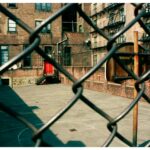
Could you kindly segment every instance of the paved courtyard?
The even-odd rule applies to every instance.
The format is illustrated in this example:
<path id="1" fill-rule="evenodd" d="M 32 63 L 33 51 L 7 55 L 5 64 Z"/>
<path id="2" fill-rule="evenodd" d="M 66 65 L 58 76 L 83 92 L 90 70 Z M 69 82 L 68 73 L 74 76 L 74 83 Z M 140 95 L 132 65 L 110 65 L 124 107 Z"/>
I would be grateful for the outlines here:
<path id="1" fill-rule="evenodd" d="M 31 86 L 19 87 L 12 90 L 10 87 L 4 86 L 0 86 L 0 101 L 4 103 L 27 118 L 29 120 L 38 127 L 42 126 L 45 123 L 68 103 L 71 98 L 74 94 L 72 93 L 71 86 L 68 86 L 60 84 L 51 84 L 49 85 Z M 79 100 L 63 117 L 46 132 L 43 136 L 46 142 L 50 143 L 55 146 L 67 146 L 76 147 L 76 146 L 85 147 L 83 146 L 94 147 L 101 146 L 105 140 L 106 140 L 110 133 L 106 126 L 108 122 Z M 33 146 L 31 139 L 31 131 L 22 124 L 2 111 L 0 111 L 0 146 L 12 146 L 10 147 L 19 146 Z M 104 110 L 110 115 L 114 117 L 122 111 L 131 101 L 131 99 L 124 98 L 103 93 L 84 89 L 84 95 L 89 98 L 92 102 Z M 139 144 L 145 141 L 150 139 L 150 105 L 145 102 L 139 102 L 139 121 L 138 142 Z M 132 140 L 132 110 L 123 120 L 119 122 L 118 126 L 118 130 L 126 137 L 130 140 Z M 122 147 L 127 146 L 115 137 L 114 142 L 111 143 L 110 147 Z"/>

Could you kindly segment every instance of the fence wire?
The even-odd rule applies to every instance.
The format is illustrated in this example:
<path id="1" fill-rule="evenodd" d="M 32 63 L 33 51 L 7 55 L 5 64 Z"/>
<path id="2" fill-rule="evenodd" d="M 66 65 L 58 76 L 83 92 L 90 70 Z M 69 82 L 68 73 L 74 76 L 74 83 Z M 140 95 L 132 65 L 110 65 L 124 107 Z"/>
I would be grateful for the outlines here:
<path id="1" fill-rule="evenodd" d="M 138 22 L 145 32 L 150 36 L 150 29 L 143 23 L 142 18 L 147 14 L 143 8 L 143 4 L 132 4 L 135 8 L 134 10 L 135 18 L 114 35 L 110 36 L 96 26 L 92 20 L 86 14 L 80 7 L 79 4 L 71 3 L 66 5 L 59 10 L 54 14 L 42 22 L 41 25 L 34 29 L 30 28 L 27 24 L 20 19 L 1 5 L 0 6 L 0 11 L 5 15 L 14 21 L 23 29 L 28 32 L 29 36 L 30 45 L 26 48 L 19 54 L 0 67 L 0 76 L 4 73 L 12 66 L 23 59 L 25 57 L 35 51 L 46 60 L 50 63 L 53 64 L 56 69 L 67 77 L 73 84 L 72 89 L 74 93 L 74 97 L 70 98 L 70 102 L 58 113 L 53 117 L 44 125 L 40 128 L 35 127 L 35 126 L 21 115 L 8 107 L 4 104 L 0 102 L 0 109 L 7 113 L 18 120 L 22 122 L 29 128 L 33 131 L 33 135 L 32 139 L 35 143 L 35 146 L 53 146 L 43 141 L 42 134 L 56 122 L 74 105 L 75 105 L 78 100 L 82 101 L 97 113 L 108 121 L 107 127 L 110 132 L 109 136 L 101 146 L 109 146 L 112 141 L 116 137 L 124 143 L 131 147 L 136 146 L 132 141 L 128 140 L 125 136 L 118 132 L 117 126 L 118 122 L 122 120 L 133 108 L 142 98 L 148 103 L 150 103 L 150 98 L 146 95 L 145 90 L 145 81 L 149 80 L 150 74 L 150 70 L 149 70 L 139 77 L 126 66 L 121 62 L 120 58 L 115 55 L 115 52 L 122 47 L 125 47 L 129 45 L 133 45 L 133 43 L 128 43 L 128 42 L 120 44 L 119 46 L 115 44 L 116 39 L 130 29 L 134 24 Z M 57 63 L 54 59 L 48 56 L 40 46 L 39 48 L 40 42 L 40 36 L 38 35 L 44 27 L 51 23 L 69 9 L 74 7 L 83 19 L 99 34 L 104 37 L 107 41 L 107 48 L 108 52 L 106 56 L 97 63 L 92 69 L 79 79 L 75 79 L 68 71 L 64 69 L 62 65 Z M 84 89 L 82 85 L 86 79 L 87 79 L 97 71 L 104 63 L 110 59 L 110 58 L 114 58 L 119 65 L 135 80 L 136 80 L 135 87 L 138 93 L 136 98 L 119 114 L 114 118 L 109 115 L 99 107 L 92 103 L 92 101 L 86 97 L 83 93 L 83 89 Z M 144 47 L 141 48 L 145 49 Z"/>

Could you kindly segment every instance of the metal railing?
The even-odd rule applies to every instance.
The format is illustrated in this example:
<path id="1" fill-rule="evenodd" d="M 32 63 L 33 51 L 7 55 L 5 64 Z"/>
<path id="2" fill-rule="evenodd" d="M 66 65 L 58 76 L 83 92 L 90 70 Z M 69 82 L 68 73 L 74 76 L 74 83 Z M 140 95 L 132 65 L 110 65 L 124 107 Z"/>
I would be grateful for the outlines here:
<path id="1" fill-rule="evenodd" d="M 67 77 L 73 84 L 72 88 L 74 95 L 70 100 L 70 102 L 58 113 L 53 117 L 44 125 L 40 129 L 35 126 L 21 115 L 19 113 L 15 112 L 4 104 L 0 102 L 0 109 L 22 122 L 29 128 L 33 131 L 33 136 L 32 138 L 35 143 L 35 146 L 51 146 L 43 141 L 42 135 L 45 131 L 61 118 L 72 106 L 76 104 L 77 101 L 81 100 L 94 111 L 108 121 L 107 127 L 110 132 L 110 134 L 102 146 L 108 146 L 113 140 L 116 137 L 129 146 L 137 146 L 132 141 L 128 140 L 125 136 L 121 134 L 118 130 L 117 124 L 130 112 L 139 101 L 143 98 L 150 104 L 150 98 L 146 95 L 145 90 L 145 81 L 149 80 L 150 70 L 149 70 L 139 77 L 126 66 L 121 62 L 120 58 L 114 53 L 119 49 L 123 47 L 129 46 L 135 43 L 128 42 L 117 45 L 115 43 L 116 39 L 131 28 L 134 24 L 138 22 L 143 29 L 144 29 L 146 33 L 150 35 L 150 30 L 145 25 L 141 19 L 145 14 L 144 10 L 142 8 L 142 4 L 132 4 L 135 8 L 134 13 L 135 11 L 135 18 L 114 35 L 112 37 L 108 35 L 96 26 L 93 22 L 77 4 L 71 3 L 66 5 L 51 16 L 44 20 L 41 25 L 34 29 L 30 28 L 27 24 L 18 18 L 1 5 L 0 6 L 0 11 L 8 17 L 14 21 L 24 30 L 29 33 L 29 37 L 30 45 L 24 50 L 19 54 L 0 67 L 0 73 L 1 75 L 6 72 L 9 68 L 21 60 L 35 50 L 38 54 L 55 66 L 56 69 Z M 79 79 L 77 80 L 68 72 L 66 71 L 62 65 L 57 63 L 54 59 L 49 57 L 44 51 L 44 50 L 39 47 L 40 42 L 40 38 L 38 34 L 39 34 L 42 29 L 50 23 L 51 23 L 60 16 L 66 11 L 74 6 L 77 11 L 92 28 L 99 34 L 104 37 L 107 41 L 107 48 L 108 52 L 105 57 L 98 62 L 92 69 Z M 134 100 L 119 114 L 114 118 L 104 111 L 99 107 L 93 104 L 91 100 L 86 97 L 83 92 L 83 87 L 82 85 L 86 79 L 87 79 L 97 71 L 106 61 L 110 59 L 110 58 L 114 58 L 119 65 L 130 75 L 132 79 L 136 80 L 135 85 L 138 94 Z"/>

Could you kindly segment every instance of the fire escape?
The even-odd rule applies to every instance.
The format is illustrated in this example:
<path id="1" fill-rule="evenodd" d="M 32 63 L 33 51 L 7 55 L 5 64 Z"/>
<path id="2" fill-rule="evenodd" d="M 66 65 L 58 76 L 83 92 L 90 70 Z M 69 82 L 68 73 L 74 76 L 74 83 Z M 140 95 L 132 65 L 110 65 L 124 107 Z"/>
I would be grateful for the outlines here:
<path id="1" fill-rule="evenodd" d="M 108 24 L 102 29 L 104 29 L 106 33 L 107 31 L 109 35 L 112 36 L 124 27 L 125 21 L 124 7 L 122 6 L 125 4 L 121 3 L 110 3 L 105 9 L 108 13 Z M 125 38 L 124 35 L 122 35 L 116 40 L 117 44 L 119 44 L 125 42 Z"/>
<path id="2" fill-rule="evenodd" d="M 104 30 L 104 32 L 110 34 L 108 35 L 112 36 L 116 33 L 123 28 L 124 24 L 125 24 L 125 20 L 124 7 L 123 8 L 124 4 L 122 3 L 111 3 L 106 7 L 105 7 L 101 10 L 99 11 L 95 10 L 95 11 L 93 10 L 94 13 L 91 16 L 91 17 L 95 23 L 96 25 L 97 23 L 97 18 L 100 18 L 104 16 L 107 16 L 108 22 L 108 24 L 106 24 L 99 28 L 102 30 Z M 124 35 L 122 35 L 116 40 L 117 44 L 119 44 L 125 42 L 126 40 Z M 96 50 L 105 49 L 106 47 L 106 45 L 102 45 L 101 47 L 96 47 L 92 49 Z M 93 31 L 91 31 L 92 34 L 96 34 L 95 33 L 94 29 Z"/>
<path id="3" fill-rule="evenodd" d="M 145 71 L 149 69 L 150 69 L 150 36 L 144 32 L 141 39 L 138 41 L 141 41 L 144 47 L 147 49 L 144 53 L 148 54 L 144 59 L 143 64 L 146 64 L 144 66 L 145 70 L 144 68 Z M 145 9 L 145 14 L 143 18 L 143 21 L 144 23 L 147 27 L 148 28 L 150 29 L 150 3 L 145 3 L 143 7 L 144 11 Z"/>

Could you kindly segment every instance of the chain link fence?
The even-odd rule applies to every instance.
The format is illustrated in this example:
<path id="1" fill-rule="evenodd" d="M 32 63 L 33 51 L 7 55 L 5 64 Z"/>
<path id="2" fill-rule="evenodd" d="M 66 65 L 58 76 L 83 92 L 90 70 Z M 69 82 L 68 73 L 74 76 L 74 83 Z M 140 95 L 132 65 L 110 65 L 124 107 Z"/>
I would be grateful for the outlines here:
<path id="1" fill-rule="evenodd" d="M 147 103 L 150 103 L 150 99 L 145 93 L 145 81 L 149 80 L 150 74 L 150 69 L 142 75 L 138 76 L 125 65 L 121 60 L 115 53 L 117 51 L 121 48 L 127 46 L 134 45 L 134 43 L 123 43 L 119 45 L 115 44 L 116 39 L 130 29 L 134 24 L 138 22 L 145 32 L 150 36 L 150 31 L 143 22 L 142 19 L 146 14 L 146 12 L 143 8 L 143 4 L 132 4 L 135 8 L 134 12 L 135 14 L 135 18 L 114 35 L 110 36 L 97 27 L 94 23 L 79 6 L 79 4 L 71 3 L 66 5 L 59 10 L 53 15 L 44 20 L 41 25 L 34 29 L 30 28 L 27 24 L 18 18 L 1 5 L 0 6 L 0 11 L 5 15 L 14 21 L 23 29 L 28 32 L 29 36 L 30 45 L 24 49 L 21 53 L 16 56 L 0 67 L 0 73 L 1 75 L 6 72 L 9 68 L 29 55 L 34 51 L 35 51 L 42 57 L 50 63 L 53 64 L 56 69 L 67 77 L 73 84 L 72 89 L 74 93 L 74 97 L 70 98 L 70 102 L 58 113 L 53 117 L 44 125 L 40 129 L 35 126 L 21 115 L 19 113 L 15 112 L 4 104 L 0 102 L 0 109 L 18 120 L 22 122 L 29 128 L 33 131 L 33 136 L 32 138 L 35 143 L 35 146 L 51 146 L 44 141 L 42 137 L 43 133 L 60 119 L 72 106 L 76 104 L 76 102 L 80 100 L 83 102 L 95 112 L 104 118 L 108 121 L 107 127 L 110 132 L 109 136 L 101 146 L 108 146 L 112 142 L 114 138 L 118 138 L 124 143 L 131 147 L 136 146 L 133 142 L 129 140 L 120 133 L 119 132 L 117 127 L 118 122 L 122 120 L 134 107 L 143 97 Z M 95 31 L 102 36 L 107 40 L 107 47 L 108 53 L 100 60 L 98 62 L 92 69 L 79 79 L 75 79 L 69 72 L 66 71 L 62 65 L 58 63 L 52 58 L 47 55 L 41 47 L 39 47 L 40 43 L 40 36 L 38 35 L 43 28 L 63 14 L 66 11 L 73 7 L 74 7 L 80 15 Z M 134 100 L 119 114 L 115 117 L 110 116 L 107 112 L 104 111 L 99 107 L 93 104 L 91 100 L 84 96 L 83 90 L 84 88 L 82 85 L 86 79 L 87 79 L 97 71 L 106 61 L 110 59 L 110 58 L 114 58 L 117 63 L 132 77 L 132 79 L 136 80 L 135 85 L 136 90 L 138 94 Z M 142 49 L 146 50 L 143 46 Z"/>

